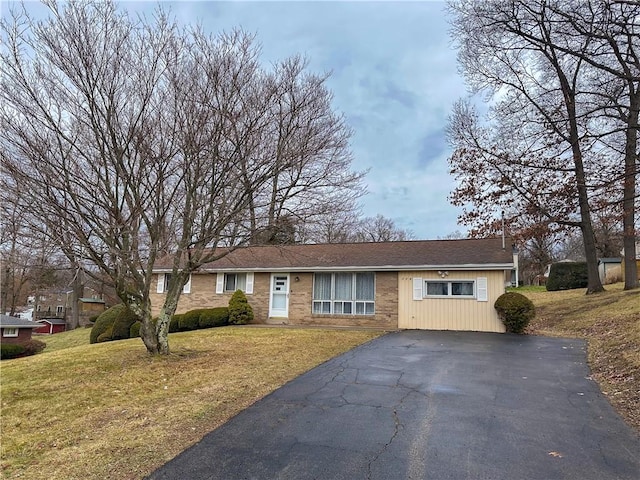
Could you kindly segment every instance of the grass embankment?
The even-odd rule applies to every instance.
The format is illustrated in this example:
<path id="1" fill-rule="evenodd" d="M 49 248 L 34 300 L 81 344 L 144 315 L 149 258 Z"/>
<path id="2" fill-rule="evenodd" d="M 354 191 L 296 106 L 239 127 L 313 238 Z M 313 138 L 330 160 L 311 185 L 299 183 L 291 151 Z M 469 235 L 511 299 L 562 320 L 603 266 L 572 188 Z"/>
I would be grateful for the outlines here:
<path id="1" fill-rule="evenodd" d="M 140 339 L 135 339 L 92 345 L 88 345 L 89 329 L 81 329 L 44 338 L 48 345 L 44 352 L 32 357 L 3 361 L 0 367 L 1 392 L 2 477 L 38 479 L 125 479 L 142 478 L 242 410 L 289 380 L 335 356 L 383 333 L 370 331 L 225 327 L 170 335 L 172 354 L 167 357 L 149 357 Z"/>
<path id="2" fill-rule="evenodd" d="M 640 291 L 622 291 L 622 283 L 606 286 L 607 292 L 586 296 L 584 289 L 555 292 L 547 292 L 542 288 L 522 288 L 517 290 L 531 299 L 536 307 L 536 317 L 530 326 L 529 333 L 559 336 L 567 336 L 585 338 L 588 342 L 588 359 L 593 378 L 598 382 L 602 391 L 609 399 L 612 404 L 631 426 L 640 431 Z"/>

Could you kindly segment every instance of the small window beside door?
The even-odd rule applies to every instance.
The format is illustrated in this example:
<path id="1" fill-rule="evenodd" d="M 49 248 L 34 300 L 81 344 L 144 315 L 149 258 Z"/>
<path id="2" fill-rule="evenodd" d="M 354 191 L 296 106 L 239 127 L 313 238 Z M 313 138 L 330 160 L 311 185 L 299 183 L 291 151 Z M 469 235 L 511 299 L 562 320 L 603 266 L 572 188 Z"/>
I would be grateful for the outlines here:
<path id="1" fill-rule="evenodd" d="M 216 280 L 216 294 L 231 293 L 240 290 L 247 294 L 253 294 L 254 272 L 218 272 Z"/>

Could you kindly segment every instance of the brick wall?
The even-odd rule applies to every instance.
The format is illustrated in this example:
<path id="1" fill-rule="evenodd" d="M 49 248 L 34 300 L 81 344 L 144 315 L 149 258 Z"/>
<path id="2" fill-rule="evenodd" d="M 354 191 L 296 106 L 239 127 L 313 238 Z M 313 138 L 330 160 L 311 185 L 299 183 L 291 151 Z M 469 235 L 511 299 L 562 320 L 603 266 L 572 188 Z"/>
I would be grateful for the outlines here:
<path id="1" fill-rule="evenodd" d="M 29 342 L 32 338 L 32 328 L 18 328 L 18 337 L 4 337 L 4 329 L 1 329 L 2 331 L 0 339 L 0 343 L 11 344 L 23 344 Z"/>
<path id="2" fill-rule="evenodd" d="M 312 315 L 312 304 L 313 273 L 291 273 L 289 277 L 290 281 L 289 310 L 288 318 L 269 318 L 269 302 L 271 273 L 254 273 L 254 294 L 248 294 L 247 298 L 254 311 L 254 323 L 265 324 L 314 325 L 352 326 L 374 327 L 396 329 L 398 324 L 398 277 L 396 272 L 376 272 L 376 284 L 375 315 L 366 316 L 356 315 L 339 316 L 327 315 Z M 191 293 L 181 295 L 176 313 L 181 313 L 198 308 L 209 308 L 227 306 L 232 294 L 230 293 L 216 294 L 216 273 L 211 274 L 193 274 L 191 282 Z M 158 314 L 165 294 L 151 293 L 152 311 L 154 316 Z"/>

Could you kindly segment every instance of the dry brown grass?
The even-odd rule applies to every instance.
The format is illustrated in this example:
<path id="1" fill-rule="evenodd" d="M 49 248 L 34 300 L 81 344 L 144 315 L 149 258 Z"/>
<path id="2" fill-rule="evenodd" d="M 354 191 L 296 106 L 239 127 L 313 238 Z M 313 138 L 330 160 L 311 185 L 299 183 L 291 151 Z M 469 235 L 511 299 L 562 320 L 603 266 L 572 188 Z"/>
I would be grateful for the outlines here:
<path id="1" fill-rule="evenodd" d="M 579 337 L 587 339 L 589 364 L 594 378 L 617 411 L 635 428 L 640 431 L 640 291 L 623 291 L 621 283 L 607 286 L 607 291 L 600 294 L 586 296 L 583 289 L 558 292 L 523 290 L 522 293 L 528 296 L 536 306 L 537 312 L 536 318 L 530 326 L 531 333 L 538 334 Z"/>
<path id="2" fill-rule="evenodd" d="M 68 339 L 50 337 L 51 350 L 35 356 L 1 362 L 1 383 L 2 469 L 4 478 L 55 479 L 131 479 L 143 477 L 257 400 L 307 370 L 382 333 L 373 331 L 225 327 L 170 335 L 172 354 L 165 358 L 148 356 L 139 339 L 92 345 L 84 344 L 66 348 L 59 345 L 76 345 L 87 332 L 77 331 L 58 335 L 78 336 Z"/>

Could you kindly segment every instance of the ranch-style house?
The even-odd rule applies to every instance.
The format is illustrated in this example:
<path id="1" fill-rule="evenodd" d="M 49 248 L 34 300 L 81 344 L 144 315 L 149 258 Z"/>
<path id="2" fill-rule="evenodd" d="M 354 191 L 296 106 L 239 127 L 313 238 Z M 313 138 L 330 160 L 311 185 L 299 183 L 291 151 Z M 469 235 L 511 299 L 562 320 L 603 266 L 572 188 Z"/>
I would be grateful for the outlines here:
<path id="1" fill-rule="evenodd" d="M 373 243 L 287 245 L 275 246 L 254 246 L 238 248 L 218 260 L 204 265 L 191 275 L 184 287 L 176 313 L 183 313 L 192 309 L 227 306 L 233 292 L 239 289 L 244 291 L 254 311 L 254 323 L 265 324 L 374 327 L 389 329 L 418 329 L 504 332 L 505 328 L 492 305 L 512 281 L 512 274 L 517 268 L 517 255 L 513 255 L 511 242 L 502 238 L 481 239 L 408 241 Z M 154 316 L 159 313 L 171 275 L 171 265 L 168 260 L 154 265 L 157 287 L 151 298 Z"/>

